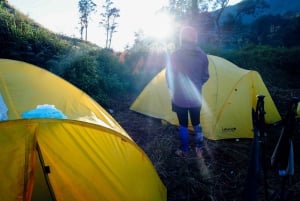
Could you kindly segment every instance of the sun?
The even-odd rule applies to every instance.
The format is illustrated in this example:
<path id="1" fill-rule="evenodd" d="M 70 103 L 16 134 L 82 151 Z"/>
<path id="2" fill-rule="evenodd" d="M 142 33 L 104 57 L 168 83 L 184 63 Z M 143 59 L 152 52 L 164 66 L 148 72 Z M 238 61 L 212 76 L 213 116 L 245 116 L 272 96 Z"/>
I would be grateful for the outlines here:
<path id="1" fill-rule="evenodd" d="M 165 40 L 172 36 L 173 28 L 173 21 L 171 17 L 171 16 L 166 13 L 158 13 L 146 19 L 141 29 L 146 37 L 148 37 L 153 38 L 159 40 Z"/>

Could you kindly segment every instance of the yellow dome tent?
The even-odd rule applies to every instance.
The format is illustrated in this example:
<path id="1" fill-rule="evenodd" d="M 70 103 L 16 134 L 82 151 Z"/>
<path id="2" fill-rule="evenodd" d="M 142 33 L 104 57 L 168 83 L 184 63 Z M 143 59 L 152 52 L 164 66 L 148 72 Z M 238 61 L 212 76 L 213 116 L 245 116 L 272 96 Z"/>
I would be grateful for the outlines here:
<path id="1" fill-rule="evenodd" d="M 235 138 L 253 138 L 252 109 L 256 109 L 257 95 L 260 94 L 265 95 L 265 100 L 266 122 L 270 124 L 281 120 L 280 115 L 263 81 L 258 72 L 243 69 L 238 67 L 234 64 L 222 58 L 216 56 L 208 55 L 209 63 L 209 70 L 210 78 L 203 88 L 203 104 L 200 117 L 200 120 L 203 127 L 204 136 L 213 140 Z M 145 115 L 164 120 L 174 125 L 178 125 L 176 114 L 171 111 L 171 104 L 170 97 L 165 77 L 165 68 L 158 74 L 157 74 L 143 90 L 133 103 L 129 109 Z M 192 129 L 191 124 L 189 129 Z"/>
<path id="2" fill-rule="evenodd" d="M 32 200 L 43 201 L 53 200 L 62 201 L 115 201 L 166 201 L 166 189 L 149 158 L 137 145 L 117 122 L 99 105 L 86 94 L 61 78 L 45 70 L 24 62 L 5 59 L 0 59 L 0 109 L 2 120 L 0 124 L 0 200 L 12 201 L 23 200 L 28 201 Z M 43 105 L 49 105 L 63 113 L 67 118 L 21 118 L 24 113 Z"/>

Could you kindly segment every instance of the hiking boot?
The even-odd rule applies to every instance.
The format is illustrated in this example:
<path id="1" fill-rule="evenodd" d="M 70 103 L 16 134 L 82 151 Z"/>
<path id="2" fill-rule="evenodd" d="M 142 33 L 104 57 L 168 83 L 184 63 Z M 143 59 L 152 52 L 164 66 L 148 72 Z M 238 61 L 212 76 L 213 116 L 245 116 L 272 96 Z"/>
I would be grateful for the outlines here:
<path id="1" fill-rule="evenodd" d="M 198 148 L 202 148 L 203 144 L 203 136 L 202 127 L 199 125 L 195 126 L 194 127 L 194 135 L 195 133 L 194 139 L 195 143 Z"/>
<path id="2" fill-rule="evenodd" d="M 179 149 L 175 151 L 175 155 L 182 158 L 186 158 L 188 156 L 188 152 L 185 152 Z"/>

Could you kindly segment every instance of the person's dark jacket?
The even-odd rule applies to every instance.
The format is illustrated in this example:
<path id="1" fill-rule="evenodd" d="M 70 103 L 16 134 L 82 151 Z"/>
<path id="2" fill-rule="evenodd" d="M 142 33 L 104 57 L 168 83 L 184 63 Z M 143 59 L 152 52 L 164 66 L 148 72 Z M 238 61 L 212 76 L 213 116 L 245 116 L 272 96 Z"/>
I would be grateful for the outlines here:
<path id="1" fill-rule="evenodd" d="M 172 102 L 179 107 L 183 107 L 187 108 L 192 107 L 201 107 L 202 97 L 202 87 L 205 82 L 209 79 L 208 64 L 208 60 L 207 56 L 196 44 L 184 41 L 179 49 L 174 52 L 171 56 L 169 65 L 167 65 L 166 79 L 171 93 Z"/>

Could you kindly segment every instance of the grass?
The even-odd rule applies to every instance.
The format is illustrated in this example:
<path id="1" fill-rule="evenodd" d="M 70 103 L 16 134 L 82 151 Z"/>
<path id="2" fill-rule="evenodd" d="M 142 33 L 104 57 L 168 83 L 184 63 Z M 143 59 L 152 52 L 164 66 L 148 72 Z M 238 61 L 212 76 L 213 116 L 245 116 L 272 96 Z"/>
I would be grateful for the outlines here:
<path id="1" fill-rule="evenodd" d="M 115 111 L 113 114 L 114 117 L 128 133 L 133 139 L 145 152 L 149 157 L 166 187 L 168 194 L 168 201 L 239 201 L 243 199 L 250 160 L 250 156 L 252 143 L 252 139 L 209 140 L 205 140 L 204 147 L 203 159 L 197 159 L 193 149 L 193 135 L 190 135 L 191 151 L 188 158 L 179 158 L 174 153 L 179 146 L 178 134 L 178 130 L 176 126 L 170 125 L 165 122 L 130 111 L 128 106 L 124 106 L 122 110 Z M 280 134 L 280 126 L 274 127 L 267 127 L 266 154 L 267 174 L 270 196 L 280 189 L 281 178 L 277 175 L 277 171 L 268 164 Z M 296 157 L 300 155 L 300 147 L 295 147 L 295 175 L 291 177 L 286 189 L 295 197 L 299 196 L 300 188 L 300 166 L 299 159 Z M 264 200 L 263 171 L 261 171 L 260 182 L 258 186 L 258 195 L 260 200 Z M 295 145 L 299 142 L 300 136 L 295 135 Z M 130 105 L 130 100 L 125 102 Z M 300 131 L 299 129 L 296 134 Z"/>

